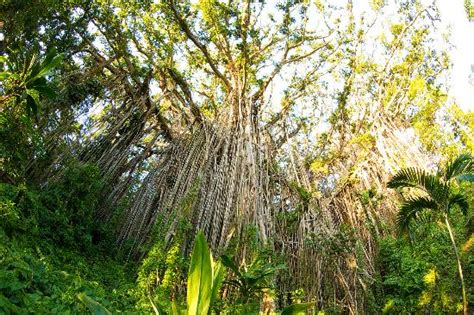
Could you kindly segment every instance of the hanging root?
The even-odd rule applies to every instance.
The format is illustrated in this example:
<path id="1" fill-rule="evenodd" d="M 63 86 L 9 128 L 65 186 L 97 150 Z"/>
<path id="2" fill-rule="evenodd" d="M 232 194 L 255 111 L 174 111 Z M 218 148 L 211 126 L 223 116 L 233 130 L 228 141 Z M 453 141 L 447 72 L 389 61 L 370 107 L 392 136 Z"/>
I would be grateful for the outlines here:
<path id="1" fill-rule="evenodd" d="M 153 171 L 148 174 L 136 196 L 130 209 L 126 214 L 118 238 L 120 245 L 127 240 L 133 240 L 133 250 L 145 242 L 156 224 L 158 232 L 168 244 L 175 233 L 179 220 L 184 219 L 192 225 L 192 236 L 199 230 L 204 231 L 211 246 L 216 249 L 223 248 L 228 244 L 232 229 L 237 237 L 245 225 L 254 224 L 258 227 L 263 243 L 273 232 L 273 222 L 268 189 L 270 180 L 266 164 L 267 160 L 264 146 L 260 145 L 255 137 L 251 137 L 243 130 L 232 131 L 225 128 L 215 128 L 203 127 L 194 133 L 186 136 L 172 145 L 166 154 L 159 159 Z M 196 190 L 192 205 L 183 208 L 182 201 L 191 193 Z"/>
<path id="2" fill-rule="evenodd" d="M 390 125 L 382 125 L 374 133 L 373 145 L 365 149 L 366 155 L 361 157 L 362 148 L 357 148 L 357 144 L 348 145 L 340 156 L 345 157 L 332 161 L 331 174 L 337 174 L 338 180 L 334 188 L 316 200 L 312 199 L 298 217 L 298 222 L 280 220 L 276 228 L 279 237 L 278 248 L 288 259 L 289 273 L 281 276 L 279 280 L 279 292 L 288 292 L 300 288 L 304 290 L 307 299 L 315 299 L 320 309 L 337 306 L 340 312 L 355 314 L 366 313 L 370 294 L 370 287 L 375 282 L 376 272 L 375 260 L 377 253 L 378 239 L 389 233 L 387 226 L 392 225 L 397 211 L 396 194 L 386 188 L 386 183 L 392 174 L 397 171 L 401 163 L 410 166 L 425 167 L 430 160 L 428 155 L 422 152 L 414 137 L 404 129 Z M 281 210 L 301 208 L 302 200 L 288 189 L 278 193 L 282 198 Z M 299 179 L 306 177 L 305 167 L 297 167 L 298 175 L 289 174 L 285 177 Z M 298 180 L 300 184 L 310 192 L 311 188 L 303 180 Z"/>

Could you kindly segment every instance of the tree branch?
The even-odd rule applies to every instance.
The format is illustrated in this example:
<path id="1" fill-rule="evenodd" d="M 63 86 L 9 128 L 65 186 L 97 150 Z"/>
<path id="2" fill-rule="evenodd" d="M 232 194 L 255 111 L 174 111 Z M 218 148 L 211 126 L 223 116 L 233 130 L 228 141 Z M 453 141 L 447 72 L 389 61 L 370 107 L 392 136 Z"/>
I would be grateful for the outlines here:
<path id="1" fill-rule="evenodd" d="M 176 6 L 174 0 L 168 0 L 171 9 L 178 23 L 181 28 L 185 33 L 190 40 L 200 49 L 204 56 L 207 62 L 212 69 L 216 76 L 220 78 L 228 89 L 231 85 L 227 78 L 219 71 L 215 63 L 212 59 L 207 49 L 192 32 L 184 19 L 180 15 Z"/>

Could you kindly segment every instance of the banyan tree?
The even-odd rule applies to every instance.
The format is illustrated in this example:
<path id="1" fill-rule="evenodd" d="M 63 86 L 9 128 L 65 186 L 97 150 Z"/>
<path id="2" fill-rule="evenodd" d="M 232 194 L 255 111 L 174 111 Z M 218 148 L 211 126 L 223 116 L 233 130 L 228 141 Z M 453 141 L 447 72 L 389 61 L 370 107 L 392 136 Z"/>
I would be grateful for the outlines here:
<path id="1" fill-rule="evenodd" d="M 135 249 L 146 241 L 155 225 L 159 227 L 167 241 L 172 238 L 177 221 L 184 216 L 193 223 L 194 231 L 204 230 L 213 248 L 225 248 L 230 236 L 238 237 L 244 225 L 255 224 L 263 243 L 274 233 L 275 199 L 272 180 L 275 174 L 273 153 L 300 129 L 304 122 L 289 121 L 297 101 L 306 99 L 316 81 L 328 69 L 327 60 L 343 46 L 337 24 L 322 23 L 324 14 L 307 4 L 286 4 L 275 9 L 274 16 L 270 16 L 271 6 L 249 1 L 230 5 L 208 2 L 190 5 L 167 1 L 149 6 L 130 8 L 123 23 L 127 24 L 119 32 L 121 21 L 112 13 L 103 21 L 95 21 L 95 26 L 108 43 L 102 53 L 90 39 L 84 39 L 87 46 L 83 51 L 98 61 L 104 74 L 111 78 L 122 96 L 115 99 L 111 109 L 95 124 L 107 132 L 99 139 L 94 139 L 94 128 L 84 160 L 98 162 L 104 175 L 117 185 L 111 189 L 111 198 L 121 197 L 138 164 L 146 165 L 147 171 L 135 194 L 119 231 L 119 243 L 133 239 Z M 194 200 L 187 211 L 182 212 L 182 203 L 191 194 Z M 133 18 L 143 14 L 143 25 Z M 281 104 L 275 103 L 271 96 L 281 98 Z M 289 79 L 286 86 L 281 84 L 283 76 Z M 132 50 L 140 57 L 129 57 Z M 112 12 L 112 6 L 101 9 Z M 321 23 L 315 19 L 319 14 Z M 109 217 L 105 208 L 104 217 Z"/>
<path id="2" fill-rule="evenodd" d="M 429 53 L 429 39 L 426 26 L 435 14 L 430 7 L 402 6 L 401 19 L 391 30 L 391 38 L 380 39 L 371 30 L 380 12 L 367 19 L 354 13 L 351 2 L 340 8 L 307 1 L 285 1 L 277 5 L 263 1 L 134 1 L 94 4 L 88 11 L 76 10 L 75 14 L 89 21 L 89 33 L 77 33 L 81 43 L 77 53 L 87 71 L 98 75 L 105 94 L 90 108 L 86 142 L 80 144 L 79 156 L 82 161 L 96 163 L 109 184 L 104 193 L 97 220 L 111 220 L 117 207 L 126 207 L 119 219 L 117 245 L 129 251 L 131 256 L 142 253 L 151 239 L 170 245 L 180 232 L 182 223 L 188 224 L 181 250 L 187 254 L 195 234 L 202 229 L 214 252 L 218 253 L 243 236 L 247 226 L 254 225 L 260 243 L 285 257 L 289 271 L 278 278 L 277 283 L 283 294 L 300 287 L 323 308 L 337 303 L 350 313 L 363 312 L 370 298 L 367 294 L 375 276 L 376 239 L 386 232 L 395 212 L 394 194 L 385 190 L 385 183 L 402 160 L 406 165 L 425 166 L 429 158 L 412 127 L 413 121 L 433 119 L 433 112 L 423 113 L 424 107 L 440 104 L 442 96 L 432 78 L 445 69 L 438 56 Z M 246 243 L 240 242 L 235 260 L 246 260 Z M 410 107 L 413 114 L 402 116 Z M 371 49 L 379 54 L 375 59 Z"/>

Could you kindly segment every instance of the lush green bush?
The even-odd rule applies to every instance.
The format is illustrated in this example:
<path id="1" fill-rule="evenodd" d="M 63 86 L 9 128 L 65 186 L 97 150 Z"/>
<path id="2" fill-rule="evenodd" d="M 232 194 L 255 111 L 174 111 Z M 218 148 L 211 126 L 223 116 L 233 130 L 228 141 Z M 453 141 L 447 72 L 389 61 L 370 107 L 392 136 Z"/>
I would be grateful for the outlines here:
<path id="1" fill-rule="evenodd" d="M 138 271 L 138 275 L 136 287 L 134 293 L 138 301 L 137 310 L 145 312 L 152 312 L 152 307 L 150 300 L 157 305 L 160 304 L 166 308 L 171 307 L 169 301 L 176 300 L 181 303 L 185 301 L 179 301 L 179 298 L 183 292 L 179 290 L 185 286 L 185 273 L 188 263 L 187 259 L 181 255 L 179 243 L 175 243 L 169 250 L 165 251 L 160 241 L 156 242 L 143 261 Z"/>
<path id="2" fill-rule="evenodd" d="M 115 313 L 119 311 L 135 310 L 135 301 L 132 289 L 135 285 L 135 270 L 134 266 L 112 256 L 106 245 L 113 232 L 104 227 L 96 224 L 94 217 L 103 184 L 97 168 L 90 165 L 71 165 L 58 179 L 41 188 L 27 185 L 0 184 L 0 296 L 0 313 L 13 314 L 45 313 L 62 314 L 88 312 L 85 304 L 79 300 L 78 294 L 85 294 L 86 300 L 93 299 Z"/>
<path id="3" fill-rule="evenodd" d="M 410 236 L 415 239 L 387 237 L 380 241 L 379 268 L 381 275 L 381 289 L 383 295 L 381 308 L 384 312 L 392 314 L 419 312 L 454 313 L 462 310 L 460 283 L 456 266 L 453 262 L 454 253 L 446 230 L 441 222 L 420 224 Z M 462 214 L 458 213 L 455 217 L 455 227 L 456 234 L 461 243 L 466 245 L 461 252 L 465 271 L 467 287 L 472 287 L 474 270 L 473 257 L 473 249 L 468 247 L 468 237 L 465 233 L 465 221 Z M 471 295 L 469 304 L 473 303 L 473 296 Z"/>
<path id="4" fill-rule="evenodd" d="M 8 234 L 16 231 L 26 231 L 30 234 L 53 241 L 58 245 L 85 249 L 94 241 L 99 242 L 98 238 L 107 234 L 103 226 L 96 224 L 94 216 L 100 196 L 103 185 L 98 169 L 91 165 L 73 165 L 65 170 L 64 174 L 57 181 L 52 181 L 44 188 L 29 187 L 24 184 L 16 186 L 9 184 L 0 184 L 0 212 L 7 218 L 0 223 Z"/>
<path id="5" fill-rule="evenodd" d="M 129 292 L 134 284 L 133 273 L 130 275 L 130 266 L 112 259 L 104 255 L 98 255 L 87 257 L 81 252 L 57 247 L 53 244 L 26 236 L 9 238 L 0 227 L 0 313 L 13 314 L 45 313 L 56 314 L 87 313 L 85 306 L 78 299 L 76 294 L 85 293 L 114 312 L 131 310 L 135 303 Z"/>

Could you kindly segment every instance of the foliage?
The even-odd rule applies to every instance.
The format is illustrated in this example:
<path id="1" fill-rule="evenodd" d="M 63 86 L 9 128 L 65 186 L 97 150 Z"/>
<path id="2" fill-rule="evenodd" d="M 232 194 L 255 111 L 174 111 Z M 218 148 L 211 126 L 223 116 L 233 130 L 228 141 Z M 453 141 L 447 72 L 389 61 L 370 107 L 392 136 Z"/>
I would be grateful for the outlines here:
<path id="1" fill-rule="evenodd" d="M 223 278 L 223 268 L 219 262 L 215 263 L 214 262 L 203 233 L 201 231 L 196 238 L 192 255 L 188 274 L 187 299 L 188 314 L 206 314 L 216 298 Z"/>
<path id="2" fill-rule="evenodd" d="M 269 263 L 265 263 L 262 258 L 257 256 L 250 264 L 241 266 L 240 268 L 234 263 L 233 258 L 226 255 L 221 255 L 221 263 L 233 272 L 235 278 L 224 282 L 238 290 L 240 296 L 237 302 L 245 304 L 260 297 L 261 294 L 267 289 L 271 288 L 269 280 L 277 272 L 286 268 L 285 265 L 279 265 L 275 266 Z"/>
<path id="3" fill-rule="evenodd" d="M 281 315 L 302 315 L 307 314 L 307 311 L 314 306 L 314 303 L 302 303 L 300 304 L 295 304 L 291 305 L 284 309 L 281 313 Z"/>
<path id="4" fill-rule="evenodd" d="M 458 208 L 462 213 L 466 215 L 469 207 L 468 200 L 463 194 L 455 192 L 457 182 L 465 181 L 470 182 L 474 182 L 474 158 L 469 154 L 461 154 L 453 160 L 447 163 L 444 168 L 440 168 L 436 174 L 430 174 L 420 169 L 413 168 L 403 169 L 393 176 L 393 177 L 387 185 L 392 188 L 408 188 L 415 189 L 400 207 L 397 223 L 400 231 L 408 231 L 411 222 L 416 220 L 419 223 L 423 221 L 436 221 L 440 218 L 444 219 L 452 244 L 457 264 L 462 289 L 463 311 L 467 315 L 467 300 L 466 289 L 464 280 L 460 255 L 450 223 L 449 218 L 455 208 Z"/>
<path id="5" fill-rule="evenodd" d="M 197 236 L 195 241 L 193 251 L 191 257 L 187 279 L 187 287 L 186 310 L 186 314 L 205 314 L 209 313 L 214 302 L 218 296 L 219 291 L 224 275 L 224 269 L 220 262 L 214 262 L 203 233 L 201 231 Z M 160 301 L 156 304 L 150 299 L 152 306 L 156 313 L 161 314 L 167 314 L 162 310 L 168 308 L 170 313 L 175 314 L 179 314 L 179 307 L 173 297 L 172 301 Z"/>
<path id="6" fill-rule="evenodd" d="M 134 293 L 138 300 L 137 309 L 143 312 L 150 311 L 151 307 L 150 303 L 150 299 L 156 306 L 160 305 L 164 308 L 171 308 L 169 301 L 179 298 L 180 290 L 184 282 L 184 271 L 187 265 L 187 260 L 180 254 L 180 243 L 173 244 L 168 251 L 164 250 L 163 246 L 160 242 L 156 242 L 143 260 L 138 271 L 137 285 Z"/>
<path id="7" fill-rule="evenodd" d="M 462 299 L 459 282 L 454 279 L 458 279 L 456 266 L 452 263 L 453 259 L 452 246 L 443 226 L 424 222 L 419 224 L 412 234 L 416 241 L 412 242 L 405 238 L 395 238 L 391 236 L 386 237 L 381 240 L 378 258 L 379 269 L 381 274 L 381 289 L 377 298 L 382 304 L 378 307 L 386 313 L 393 314 L 419 312 L 454 313 L 462 310 Z M 463 215 L 458 212 L 453 215 L 454 228 L 459 240 L 465 240 L 469 236 L 462 233 L 466 220 Z M 468 252 L 464 252 L 462 256 L 465 268 L 466 283 L 472 283 L 473 268 L 472 261 L 472 247 Z M 471 294 L 469 298 L 470 305 L 473 298 Z"/>
<path id="8" fill-rule="evenodd" d="M 1 87 L 3 94 L 0 98 L 0 133 L 1 137 L 0 146 L 0 153 L 3 177 L 13 183 L 15 178 L 24 176 L 26 170 L 25 164 L 31 160 L 35 155 L 42 155 L 41 140 L 31 118 L 37 118 L 38 110 L 43 96 L 50 98 L 56 97 L 57 93 L 45 77 L 63 60 L 63 56 L 52 50 L 41 61 L 36 54 L 21 60 L 20 53 L 11 53 L 8 58 L 0 55 L 1 70 L 0 75 Z"/>
<path id="9" fill-rule="evenodd" d="M 59 180 L 51 181 L 48 186 L 42 189 L 31 188 L 25 185 L 15 186 L 8 184 L 0 184 L 0 191 L 5 200 L 6 205 L 16 205 L 16 216 L 13 209 L 9 210 L 12 220 L 4 220 L 2 224 L 6 231 L 13 233 L 16 228 L 54 241 L 61 246 L 86 249 L 94 242 L 104 241 L 109 235 L 103 230 L 104 226 L 95 225 L 94 210 L 98 203 L 103 186 L 97 168 L 91 165 L 72 165 Z"/>
<path id="10" fill-rule="evenodd" d="M 28 114 L 32 114 L 36 115 L 38 113 L 39 99 L 40 95 L 51 97 L 57 96 L 56 92 L 49 85 L 45 77 L 62 61 L 63 55 L 57 53 L 52 49 L 41 62 L 35 54 L 31 58 L 24 60 L 10 60 L 5 58 L 5 60 L 0 60 L 0 62 L 7 61 L 7 71 L 0 72 L 0 80 L 7 80 L 3 82 L 5 95 L 0 101 L 2 102 L 8 102 L 10 98 L 15 98 L 16 104 L 21 104 L 25 100 Z M 16 54 L 11 54 L 12 59 Z"/>
<path id="11" fill-rule="evenodd" d="M 0 206 L 2 213 L 2 220 L 0 224 L 0 301 L 0 312 L 13 313 L 83 313 L 86 309 L 78 299 L 77 294 L 86 294 L 91 299 L 114 311 L 130 309 L 135 303 L 128 292 L 133 284 L 133 275 L 125 271 L 131 267 L 122 261 L 110 258 L 110 248 L 107 237 L 110 233 L 105 226 L 100 227 L 95 224 L 94 211 L 103 184 L 99 177 L 96 167 L 89 165 L 71 165 L 59 180 L 51 180 L 48 186 L 41 188 L 23 184 L 16 186 L 4 183 L 0 184 Z"/>
<path id="12" fill-rule="evenodd" d="M 57 248 L 55 244 L 30 235 L 18 235 L 13 238 L 7 236 L 0 227 L 0 313 L 13 314 L 46 313 L 54 314 L 77 313 L 87 313 L 87 308 L 77 299 L 77 294 L 84 293 L 114 312 L 131 310 L 135 302 L 128 292 L 133 285 L 133 278 L 130 274 L 130 267 L 122 262 L 114 261 L 103 253 L 91 254 L 87 256 L 80 252 L 63 248 Z"/>
<path id="13" fill-rule="evenodd" d="M 94 300 L 88 296 L 82 293 L 81 293 L 79 294 L 78 295 L 78 299 L 86 305 L 93 314 L 98 315 L 109 315 L 112 313 L 109 311 L 99 303 Z"/>

